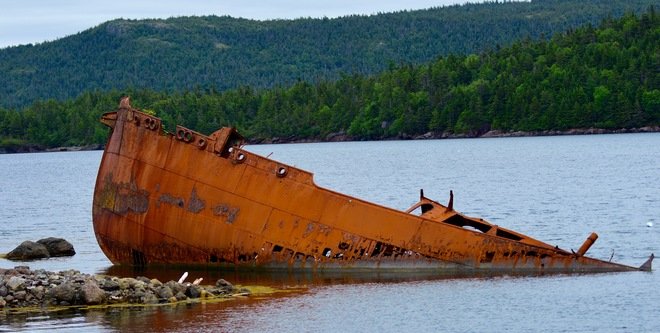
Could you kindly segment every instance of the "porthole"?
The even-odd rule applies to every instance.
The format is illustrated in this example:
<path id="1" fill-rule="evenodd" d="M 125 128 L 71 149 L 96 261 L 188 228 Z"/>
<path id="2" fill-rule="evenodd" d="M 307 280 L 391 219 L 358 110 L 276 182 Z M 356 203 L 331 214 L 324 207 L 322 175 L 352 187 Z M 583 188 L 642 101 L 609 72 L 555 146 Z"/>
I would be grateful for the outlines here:
<path id="1" fill-rule="evenodd" d="M 285 167 L 279 167 L 277 170 L 276 175 L 281 178 L 286 176 L 288 172 L 287 168 Z"/>

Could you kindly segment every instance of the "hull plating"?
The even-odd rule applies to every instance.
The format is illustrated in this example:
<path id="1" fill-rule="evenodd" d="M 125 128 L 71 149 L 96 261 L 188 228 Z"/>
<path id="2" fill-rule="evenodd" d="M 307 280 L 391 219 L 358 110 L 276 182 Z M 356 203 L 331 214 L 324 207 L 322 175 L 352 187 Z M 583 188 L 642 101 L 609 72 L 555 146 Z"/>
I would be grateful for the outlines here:
<path id="1" fill-rule="evenodd" d="M 562 250 L 529 237 L 461 214 L 452 209 L 425 198 L 408 212 L 394 210 L 315 186 L 311 173 L 240 149 L 243 139 L 232 129 L 224 128 L 208 136 L 180 127 L 172 134 L 162 131 L 160 119 L 139 112 L 123 102 L 118 111 L 104 115 L 102 121 L 112 129 L 101 163 L 94 193 L 93 220 L 96 237 L 106 256 L 115 264 L 139 265 L 158 264 L 201 264 L 206 265 L 324 270 L 339 269 L 382 269 L 444 271 L 487 271 L 512 273 L 629 271 L 637 268 L 595 259 Z M 413 212 L 418 208 L 423 212 L 418 215 Z"/>

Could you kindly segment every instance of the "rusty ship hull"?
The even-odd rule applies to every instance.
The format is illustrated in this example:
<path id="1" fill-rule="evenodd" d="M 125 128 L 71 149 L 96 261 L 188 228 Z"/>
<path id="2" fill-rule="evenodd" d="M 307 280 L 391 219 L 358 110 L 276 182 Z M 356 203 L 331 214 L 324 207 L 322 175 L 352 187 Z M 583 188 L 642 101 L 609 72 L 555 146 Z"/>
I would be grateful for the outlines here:
<path id="1" fill-rule="evenodd" d="M 105 255 L 115 264 L 129 265 L 180 264 L 197 264 L 224 267 L 254 267 L 323 270 L 342 269 L 434 271 L 443 272 L 557 273 L 650 270 L 652 258 L 639 268 L 596 259 L 584 255 L 597 236 L 593 233 L 577 252 L 567 251 L 476 218 L 467 217 L 453 210 L 451 201 L 446 206 L 424 197 L 406 212 L 392 209 L 316 186 L 311 173 L 244 150 L 242 137 L 232 128 L 223 128 L 207 136 L 178 125 L 174 134 L 164 130 L 160 119 L 130 107 L 127 100 L 123 100 L 118 110 L 104 115 L 101 121 L 111 129 L 99 169 L 93 200 L 93 222 L 96 238 Z"/>

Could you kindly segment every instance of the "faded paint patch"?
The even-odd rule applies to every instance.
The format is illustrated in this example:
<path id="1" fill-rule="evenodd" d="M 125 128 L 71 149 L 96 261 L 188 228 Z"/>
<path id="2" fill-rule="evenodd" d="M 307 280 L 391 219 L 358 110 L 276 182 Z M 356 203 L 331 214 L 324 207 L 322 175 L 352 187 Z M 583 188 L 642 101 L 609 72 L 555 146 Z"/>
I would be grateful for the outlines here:
<path id="1" fill-rule="evenodd" d="M 205 201 L 200 198 L 197 194 L 196 190 L 193 186 L 188 204 L 187 210 L 193 213 L 197 213 L 201 212 L 204 208 L 205 206 Z"/>
<path id="2" fill-rule="evenodd" d="M 311 222 L 310 221 L 307 225 L 302 237 L 305 238 L 311 234 L 315 229 L 315 223 Z"/>
<path id="3" fill-rule="evenodd" d="M 144 213 L 148 210 L 149 202 L 149 193 L 145 190 L 136 190 L 122 191 L 125 189 L 120 189 L 117 198 L 117 202 L 115 206 L 115 211 L 118 213 L 123 214 L 131 211 L 135 213 Z"/>
<path id="4" fill-rule="evenodd" d="M 227 218 L 226 219 L 226 223 L 231 224 L 234 222 L 240 210 L 241 209 L 237 207 L 233 207 L 226 204 L 219 204 L 213 208 L 213 212 L 215 216 L 219 216 Z"/>
<path id="5" fill-rule="evenodd" d="M 97 191 L 96 198 L 97 201 L 101 207 L 122 215 L 131 212 L 141 214 L 147 211 L 149 204 L 149 192 L 142 189 L 138 189 L 134 181 L 127 183 L 116 183 L 112 181 L 112 176 L 110 173 L 104 180 L 103 188 L 99 191 Z"/>
<path id="6" fill-rule="evenodd" d="M 169 194 L 166 193 L 161 195 L 160 196 L 157 202 L 157 204 L 158 208 L 162 202 L 163 203 L 175 206 L 181 208 L 183 208 L 185 203 L 183 199 L 182 198 L 173 196 Z"/>
<path id="7" fill-rule="evenodd" d="M 328 236 L 332 230 L 332 228 L 328 226 L 323 224 L 319 224 L 318 227 L 319 233 L 324 234 L 322 235 Z"/>

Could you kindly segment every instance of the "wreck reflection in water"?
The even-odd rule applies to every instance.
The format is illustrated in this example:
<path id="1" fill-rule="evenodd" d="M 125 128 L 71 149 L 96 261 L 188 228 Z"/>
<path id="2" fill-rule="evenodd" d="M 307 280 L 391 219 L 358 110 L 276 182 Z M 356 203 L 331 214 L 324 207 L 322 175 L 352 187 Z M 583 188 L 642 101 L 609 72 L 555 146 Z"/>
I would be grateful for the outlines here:
<path id="1" fill-rule="evenodd" d="M 178 280 L 184 271 L 189 273 L 187 280 L 191 281 L 198 278 L 203 278 L 203 283 L 214 283 L 219 279 L 224 279 L 234 284 L 246 286 L 267 286 L 277 288 L 284 288 L 304 286 L 319 286 L 339 284 L 370 283 L 391 283 L 472 278 L 486 278 L 513 277 L 515 275 L 484 272 L 468 272 L 464 271 L 451 273 L 439 272 L 399 270 L 400 271 L 386 270 L 377 271 L 367 270 L 360 271 L 352 270 L 339 270 L 315 272 L 310 270 L 306 271 L 296 270 L 268 270 L 262 269 L 258 270 L 234 269 L 206 269 L 198 266 L 160 267 L 153 267 L 141 268 L 125 266 L 112 266 L 100 273 L 103 274 L 125 277 L 145 276 L 151 278 L 156 278 L 161 281 Z M 515 276 L 526 277 L 550 275 L 550 274 L 520 274 Z"/>
<path id="2" fill-rule="evenodd" d="M 525 278 L 478 278 L 414 281 L 395 283 L 366 283 L 336 284 L 314 287 L 303 293 L 280 295 L 263 300 L 255 299 L 244 299 L 221 304 L 197 305 L 183 311 L 164 309 L 143 314 L 124 314 L 117 327 L 123 331 L 140 332 L 147 330 L 165 332 L 436 332 L 495 332 L 502 331 L 523 332 L 598 331 L 658 332 L 660 325 L 654 318 L 653 303 L 658 295 L 650 290 L 658 281 L 651 273 L 615 273 L 587 276 L 560 276 Z M 622 286 L 612 291 L 612 284 Z M 631 302 L 638 305 L 633 311 Z"/>

